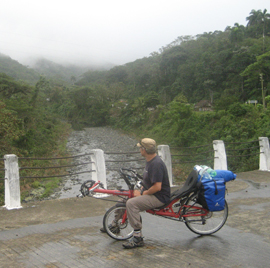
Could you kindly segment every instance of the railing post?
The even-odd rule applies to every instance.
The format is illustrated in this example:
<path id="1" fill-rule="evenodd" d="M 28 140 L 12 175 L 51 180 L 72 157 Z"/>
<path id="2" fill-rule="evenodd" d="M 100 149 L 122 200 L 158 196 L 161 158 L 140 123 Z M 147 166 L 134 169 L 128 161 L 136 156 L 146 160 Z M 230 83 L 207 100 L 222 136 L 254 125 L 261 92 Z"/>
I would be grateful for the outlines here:
<path id="1" fill-rule="evenodd" d="M 94 149 L 90 151 L 93 152 L 93 155 L 91 155 L 91 161 L 95 162 L 93 163 L 92 164 L 92 170 L 96 170 L 92 172 L 92 179 L 96 181 L 101 181 L 103 184 L 105 188 L 107 188 L 106 175 L 105 159 L 104 155 L 104 151 L 100 149 Z"/>
<path id="2" fill-rule="evenodd" d="M 172 165 L 170 149 L 168 145 L 159 145 L 158 148 L 158 154 L 164 162 L 167 168 L 169 178 L 170 186 L 173 186 L 172 177 Z"/>
<path id="3" fill-rule="evenodd" d="M 270 156 L 269 141 L 268 137 L 259 137 L 260 153 L 260 157 L 259 170 L 266 171 L 268 171 L 270 168 Z"/>
<path id="4" fill-rule="evenodd" d="M 227 159 L 225 147 L 224 142 L 221 140 L 215 140 L 213 141 L 214 155 L 214 169 L 227 170 Z"/>
<path id="5" fill-rule="evenodd" d="M 10 210 L 12 209 L 16 209 L 21 208 L 20 189 L 19 169 L 18 162 L 18 157 L 13 154 L 9 154 L 11 155 L 6 155 L 4 156 L 5 162 L 5 207 Z"/>

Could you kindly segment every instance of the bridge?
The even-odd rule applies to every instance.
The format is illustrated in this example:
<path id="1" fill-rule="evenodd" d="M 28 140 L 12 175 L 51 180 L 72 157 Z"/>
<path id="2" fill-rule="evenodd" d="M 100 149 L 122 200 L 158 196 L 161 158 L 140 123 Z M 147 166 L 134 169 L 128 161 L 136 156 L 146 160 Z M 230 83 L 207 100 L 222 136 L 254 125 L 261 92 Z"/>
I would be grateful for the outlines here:
<path id="1" fill-rule="evenodd" d="M 110 169 L 109 164 L 116 161 L 122 165 L 125 163 L 129 163 L 129 167 L 132 166 L 139 169 L 144 167 L 137 164 L 145 159 L 138 157 L 139 152 L 115 152 L 107 153 L 99 149 L 93 149 L 87 154 L 74 156 L 69 158 L 87 157 L 85 163 L 74 164 L 63 166 L 49 166 L 44 169 L 53 169 L 56 170 L 60 168 L 64 168 L 66 169 L 75 166 L 82 165 L 86 165 L 90 168 L 82 173 L 91 173 L 92 179 L 101 181 L 107 189 L 107 180 L 106 171 Z M 30 179 L 43 178 L 45 177 L 20 176 L 20 171 L 42 169 L 45 167 L 19 167 L 19 159 L 25 159 L 33 161 L 39 161 L 54 160 L 57 158 L 27 158 L 21 157 L 19 158 L 15 155 L 5 155 L 3 160 L 4 160 L 5 167 L 1 169 L 5 171 L 5 207 L 8 209 L 14 209 L 21 208 L 20 183 L 20 179 Z M 227 170 L 227 156 L 224 142 L 221 140 L 214 140 L 212 146 L 213 155 L 210 159 L 213 161 L 211 166 L 215 169 Z M 252 154 L 259 155 L 259 170 L 270 170 L 270 154 L 269 141 L 267 137 L 260 137 L 257 141 L 253 141 L 249 143 L 259 142 L 259 146 L 251 147 L 259 150 Z M 169 145 L 158 145 L 158 152 L 167 167 L 171 186 L 173 185 L 172 170 L 172 157 L 177 156 L 172 154 Z M 124 155 L 125 160 L 111 160 L 105 159 L 105 154 L 108 155 L 114 154 L 115 155 Z M 62 175 L 54 174 L 50 177 L 56 177 L 71 176 L 70 172 L 68 175 Z M 76 173 L 72 175 L 79 174 L 80 173 Z"/>
<path id="2" fill-rule="evenodd" d="M 270 172 L 257 170 L 237 174 L 237 180 L 227 183 L 228 193 L 226 197 L 229 207 L 229 215 L 226 225 L 214 235 L 201 237 L 194 234 L 187 229 L 183 223 L 169 220 L 142 213 L 143 223 L 143 234 L 145 238 L 145 247 L 129 251 L 122 249 L 122 243 L 115 241 L 105 234 L 99 232 L 102 222 L 102 217 L 107 209 L 115 204 L 110 202 L 94 199 L 89 197 L 82 199 L 72 198 L 24 203 L 21 209 L 8 210 L 0 207 L 0 267 L 45 267 L 131 267 L 135 265 L 139 267 L 207 267 L 211 268 L 222 267 L 268 267 L 270 260 L 270 216 L 269 212 L 270 200 L 269 190 L 270 182 Z"/>

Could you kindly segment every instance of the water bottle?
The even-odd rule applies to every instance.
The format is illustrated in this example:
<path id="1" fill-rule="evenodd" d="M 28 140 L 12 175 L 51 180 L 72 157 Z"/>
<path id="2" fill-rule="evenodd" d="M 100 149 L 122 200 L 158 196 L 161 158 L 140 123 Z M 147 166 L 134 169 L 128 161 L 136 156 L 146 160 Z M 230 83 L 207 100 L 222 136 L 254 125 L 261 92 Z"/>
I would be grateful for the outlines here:
<path id="1" fill-rule="evenodd" d="M 217 174 L 217 172 L 211 168 L 210 167 L 207 171 L 207 173 L 209 173 L 212 178 L 216 176 Z"/>
<path id="2" fill-rule="evenodd" d="M 193 169 L 197 171 L 199 175 L 198 178 L 199 181 L 201 177 L 202 178 L 212 180 L 212 178 L 216 176 L 217 174 L 217 172 L 211 168 L 207 166 L 203 165 L 202 166 L 198 165 L 195 165 Z"/>
<path id="3" fill-rule="evenodd" d="M 207 179 L 212 180 L 212 176 L 213 177 L 217 174 L 216 171 L 211 168 L 207 166 L 201 166 L 202 168 L 199 173 L 202 177 L 203 179 Z"/>
<path id="4" fill-rule="evenodd" d="M 195 165 L 193 169 L 197 171 L 199 173 L 202 168 L 201 166 L 197 165 Z"/>

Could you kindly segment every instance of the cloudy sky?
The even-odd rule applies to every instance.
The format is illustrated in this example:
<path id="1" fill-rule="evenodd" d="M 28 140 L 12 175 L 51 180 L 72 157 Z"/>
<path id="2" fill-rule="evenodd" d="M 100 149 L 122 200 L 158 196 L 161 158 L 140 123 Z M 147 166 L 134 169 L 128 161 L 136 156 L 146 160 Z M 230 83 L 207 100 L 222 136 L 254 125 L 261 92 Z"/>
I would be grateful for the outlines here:
<path id="1" fill-rule="evenodd" d="M 134 1 L 128 0 L 43 0 L 0 0 L 0 52 L 22 63 L 26 63 L 26 59 L 30 57 L 43 57 L 57 62 L 84 63 L 100 63 L 107 62 L 119 65 L 141 58 L 147 57 L 153 52 L 175 40 L 178 36 L 187 35 L 194 35 L 217 30 L 224 31 L 227 26 L 233 26 L 235 22 L 246 25 L 246 18 L 252 10 L 265 9 L 270 13 L 270 0 L 264 0 L 138 0 Z"/>

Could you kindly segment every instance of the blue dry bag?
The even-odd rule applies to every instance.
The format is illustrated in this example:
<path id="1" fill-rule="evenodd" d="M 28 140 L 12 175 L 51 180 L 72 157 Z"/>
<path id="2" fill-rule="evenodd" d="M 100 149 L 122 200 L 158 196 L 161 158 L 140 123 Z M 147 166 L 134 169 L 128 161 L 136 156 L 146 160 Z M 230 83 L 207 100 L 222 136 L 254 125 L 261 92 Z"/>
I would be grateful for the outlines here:
<path id="1" fill-rule="evenodd" d="M 223 178 L 225 181 L 226 182 L 233 180 L 237 179 L 236 178 L 236 173 L 235 175 L 232 171 L 226 170 L 215 170 L 216 174 L 213 176 L 212 176 L 214 179 L 219 178 Z"/>
<path id="2" fill-rule="evenodd" d="M 224 210 L 225 204 L 225 194 L 226 188 L 224 179 L 205 179 L 201 178 L 203 179 L 199 182 L 199 188 L 198 201 L 202 206 L 210 211 L 219 211 Z"/>
<path id="3" fill-rule="evenodd" d="M 202 206 L 210 211 L 219 211 L 223 210 L 225 206 L 225 202 L 226 182 L 233 180 L 237 177 L 232 171 L 226 170 L 214 170 L 207 166 L 201 166 L 197 165 L 193 168 L 198 171 L 199 175 L 198 176 L 198 184 L 199 190 L 198 197 L 198 201 Z"/>

